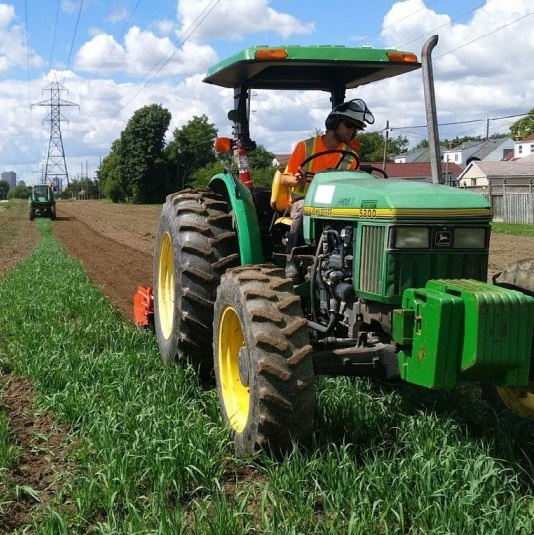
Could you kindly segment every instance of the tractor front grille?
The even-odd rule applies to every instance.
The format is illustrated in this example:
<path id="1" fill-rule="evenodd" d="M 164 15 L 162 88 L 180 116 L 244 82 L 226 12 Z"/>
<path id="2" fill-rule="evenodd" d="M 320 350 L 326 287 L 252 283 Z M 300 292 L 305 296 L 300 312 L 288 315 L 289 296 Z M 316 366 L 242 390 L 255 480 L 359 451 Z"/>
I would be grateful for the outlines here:
<path id="1" fill-rule="evenodd" d="M 382 294 L 382 267 L 385 250 L 384 235 L 385 237 L 385 227 L 381 226 L 365 225 L 361 229 L 360 252 L 360 265 L 359 290 L 377 294 Z"/>

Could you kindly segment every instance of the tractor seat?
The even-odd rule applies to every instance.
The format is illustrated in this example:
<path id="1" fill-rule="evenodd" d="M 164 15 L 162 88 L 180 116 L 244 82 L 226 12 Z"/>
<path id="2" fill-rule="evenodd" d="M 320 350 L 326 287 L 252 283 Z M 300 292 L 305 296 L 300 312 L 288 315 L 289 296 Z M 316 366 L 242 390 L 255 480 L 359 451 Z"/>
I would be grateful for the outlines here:
<path id="1" fill-rule="evenodd" d="M 292 221 L 291 217 L 287 216 L 291 202 L 291 188 L 286 186 L 282 185 L 281 181 L 283 173 L 279 170 L 277 170 L 273 178 L 270 203 L 275 213 L 273 218 L 273 222 L 272 226 L 281 224 L 290 226 Z"/>

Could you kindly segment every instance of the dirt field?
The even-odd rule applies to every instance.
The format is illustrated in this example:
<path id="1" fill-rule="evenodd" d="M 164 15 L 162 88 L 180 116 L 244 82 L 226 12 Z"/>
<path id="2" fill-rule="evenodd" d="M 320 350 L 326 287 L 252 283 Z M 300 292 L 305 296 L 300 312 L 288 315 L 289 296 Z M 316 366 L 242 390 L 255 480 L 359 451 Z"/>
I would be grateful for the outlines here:
<path id="1" fill-rule="evenodd" d="M 154 239 L 162 206 L 139 206 L 124 204 L 114 204 L 98 201 L 60 201 L 57 205 L 58 218 L 52 225 L 53 231 L 68 252 L 81 260 L 91 281 L 101 289 L 122 313 L 125 320 L 132 320 L 132 299 L 138 285 L 152 285 L 152 259 Z M 27 220 L 25 206 L 14 216 L 13 209 L 0 213 L 0 276 L 20 259 L 30 253 L 37 238 L 35 226 Z M 491 237 L 489 271 L 489 278 L 511 263 L 534 255 L 534 238 L 499 234 L 495 234 Z"/>
<path id="2" fill-rule="evenodd" d="M 93 283 L 102 288 L 104 292 L 121 311 L 126 319 L 132 319 L 132 297 L 138 285 L 152 285 L 152 259 L 154 239 L 161 210 L 161 206 L 135 206 L 123 204 L 112 204 L 95 201 L 58 202 L 58 219 L 53 225 L 54 232 L 69 252 L 80 259 Z M 489 269 L 489 279 L 508 265 L 518 260 L 534 255 L 534 238 L 499 234 L 494 234 L 491 239 Z"/>
<path id="3" fill-rule="evenodd" d="M 113 204 L 96 201 L 57 202 L 57 220 L 52 224 L 53 231 L 68 252 L 80 260 L 92 282 L 99 287 L 122 313 L 125 320 L 133 320 L 132 311 L 132 300 L 138 285 L 152 285 L 152 255 L 161 206 L 137 206 L 122 204 Z"/>

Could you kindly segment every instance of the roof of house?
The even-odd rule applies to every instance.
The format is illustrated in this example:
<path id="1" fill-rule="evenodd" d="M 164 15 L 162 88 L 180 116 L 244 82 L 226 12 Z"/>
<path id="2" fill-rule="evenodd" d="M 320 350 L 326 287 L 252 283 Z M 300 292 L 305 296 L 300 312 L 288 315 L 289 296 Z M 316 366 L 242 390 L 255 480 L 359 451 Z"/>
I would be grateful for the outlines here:
<path id="1" fill-rule="evenodd" d="M 445 150 L 445 153 L 455 153 L 460 152 L 462 153 L 464 162 L 471 158 L 476 158 L 483 160 L 490 154 L 502 146 L 508 144 L 512 141 L 507 137 L 505 138 L 493 139 L 478 141 L 470 141 L 464 142 L 457 147 Z"/>
<path id="2" fill-rule="evenodd" d="M 386 162 L 386 172 L 389 177 L 394 178 L 431 178 L 432 174 L 430 162 L 398 163 Z M 447 173 L 454 177 L 459 176 L 463 169 L 458 165 L 452 162 L 441 162 L 441 168 L 443 173 Z M 380 168 L 384 167 L 382 162 L 365 162 L 365 164 Z"/>
<path id="3" fill-rule="evenodd" d="M 522 143 L 532 141 L 534 141 L 534 133 L 531 133 L 530 135 L 524 138 L 518 139 L 515 140 L 516 143 Z"/>
<path id="4" fill-rule="evenodd" d="M 413 149 L 405 153 L 395 155 L 395 158 L 404 158 L 406 163 L 414 163 L 418 162 L 423 163 L 428 163 L 430 160 L 430 152 L 429 148 L 420 148 L 416 149 Z M 440 149 L 441 155 L 446 148 L 447 147 L 442 146 L 441 145 Z"/>
<path id="5" fill-rule="evenodd" d="M 469 164 L 459 177 L 460 180 L 468 171 L 474 167 L 480 171 L 480 173 L 484 175 L 488 178 L 496 177 L 500 178 L 513 177 L 534 177 L 534 154 L 511 161 L 474 161 Z"/>

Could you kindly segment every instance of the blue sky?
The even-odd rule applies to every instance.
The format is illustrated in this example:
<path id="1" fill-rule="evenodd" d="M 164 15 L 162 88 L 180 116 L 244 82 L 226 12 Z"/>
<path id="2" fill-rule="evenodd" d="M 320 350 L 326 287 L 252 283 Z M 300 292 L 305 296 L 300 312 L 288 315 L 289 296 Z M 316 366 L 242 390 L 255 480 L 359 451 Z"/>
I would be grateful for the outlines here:
<path id="1" fill-rule="evenodd" d="M 61 97 L 80 106 L 63 109 L 62 133 L 69 175 L 73 178 L 87 169 L 91 176 L 135 110 L 149 103 L 160 103 L 172 112 L 171 131 L 197 115 L 206 114 L 224 136 L 231 132 L 225 115 L 232 105 L 231 91 L 201 83 L 207 67 L 246 46 L 261 44 L 333 44 L 349 46 L 395 47 L 419 53 L 426 38 L 435 32 L 441 37 L 435 52 L 436 94 L 440 123 L 474 121 L 440 127 L 440 137 L 485 134 L 486 118 L 490 118 L 490 132 L 506 132 L 515 118 L 502 118 L 523 113 L 534 107 L 534 5 L 531 0 L 418 0 L 390 1 L 220 0 L 19 0 L 0 4 L 0 104 L 5 111 L 0 137 L 0 171 L 14 170 L 27 183 L 39 182 L 48 148 L 49 123 L 44 122 L 47 109 L 30 105 L 50 98 L 43 88 L 56 79 L 67 89 Z M 253 102 L 252 136 L 272 152 L 289 152 L 293 143 L 323 126 L 329 102 L 325 94 L 272 93 L 259 94 Z M 372 130 L 382 130 L 388 120 L 394 135 L 406 135 L 413 146 L 426 137 L 426 130 L 417 127 L 425 124 L 420 72 L 356 90 L 347 96 L 364 98 L 377 119 Z"/>

